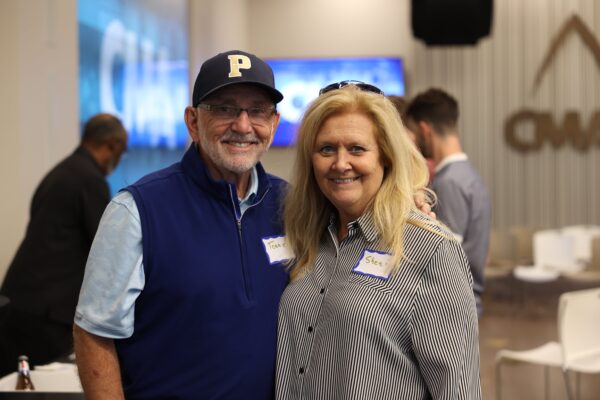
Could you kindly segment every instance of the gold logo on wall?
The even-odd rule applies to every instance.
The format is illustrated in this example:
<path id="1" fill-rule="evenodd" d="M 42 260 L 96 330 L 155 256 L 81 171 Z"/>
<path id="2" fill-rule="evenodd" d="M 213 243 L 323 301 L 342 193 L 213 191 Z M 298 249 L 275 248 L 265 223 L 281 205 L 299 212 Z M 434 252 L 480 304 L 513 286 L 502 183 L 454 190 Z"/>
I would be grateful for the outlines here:
<path id="1" fill-rule="evenodd" d="M 540 150 L 545 141 L 550 142 L 554 148 L 558 148 L 569 142 L 575 148 L 584 152 L 594 145 L 600 147 L 600 110 L 596 111 L 590 120 L 586 130 L 582 129 L 581 116 L 577 111 L 570 111 L 566 113 L 561 126 L 557 126 L 551 112 L 523 109 L 509 117 L 505 124 L 505 138 L 509 146 L 519 151 L 526 152 Z M 597 65 L 600 70 L 600 44 L 592 32 L 577 15 L 573 15 L 566 22 L 552 41 L 545 58 L 537 72 L 532 90 L 533 94 L 537 91 L 545 74 L 559 50 L 564 44 L 571 34 L 577 34 L 593 55 Z M 534 130 L 533 138 L 529 140 L 520 137 L 517 133 L 517 126 L 527 124 L 533 124 Z"/>

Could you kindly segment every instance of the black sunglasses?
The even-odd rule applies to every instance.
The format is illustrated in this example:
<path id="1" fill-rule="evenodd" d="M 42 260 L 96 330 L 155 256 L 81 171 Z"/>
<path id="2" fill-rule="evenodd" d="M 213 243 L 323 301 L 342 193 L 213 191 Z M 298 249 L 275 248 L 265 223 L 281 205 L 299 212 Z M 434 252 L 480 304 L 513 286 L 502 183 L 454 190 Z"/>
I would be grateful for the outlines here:
<path id="1" fill-rule="evenodd" d="M 333 90 L 337 90 L 350 85 L 355 86 L 362 91 L 370 92 L 375 94 L 384 95 L 384 92 L 376 86 L 359 81 L 355 80 L 344 80 L 344 81 L 333 83 L 326 86 L 319 90 L 319 95 L 324 94 Z"/>

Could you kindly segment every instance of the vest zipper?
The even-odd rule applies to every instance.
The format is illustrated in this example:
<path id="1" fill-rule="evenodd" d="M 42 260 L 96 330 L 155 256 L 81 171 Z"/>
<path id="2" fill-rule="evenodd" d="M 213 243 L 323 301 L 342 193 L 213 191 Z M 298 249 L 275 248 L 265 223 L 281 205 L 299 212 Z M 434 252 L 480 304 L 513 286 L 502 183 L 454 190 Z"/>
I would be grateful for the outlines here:
<path id="1" fill-rule="evenodd" d="M 235 197 L 232 188 L 232 184 L 229 185 L 230 197 L 235 217 L 236 224 L 239 242 L 239 247 L 241 262 L 241 268 L 244 290 L 245 299 L 249 303 L 251 302 L 253 297 L 251 292 L 250 285 L 250 278 L 248 275 L 248 269 L 246 264 L 246 260 L 244 248 L 244 242 L 242 228 L 242 218 L 241 211 L 238 215 L 239 205 L 239 201 L 237 207 L 235 201 Z"/>
<path id="2" fill-rule="evenodd" d="M 251 288 L 250 278 L 248 268 L 246 264 L 246 260 L 244 248 L 244 242 L 242 228 L 242 220 L 243 216 L 240 211 L 239 217 L 238 215 L 239 205 L 239 200 L 236 208 L 235 198 L 238 196 L 234 196 L 231 183 L 229 186 L 230 196 L 235 217 L 239 241 L 241 259 L 242 263 L 241 267 L 246 300 L 250 303 L 253 299 L 253 294 Z M 253 204 L 247 207 L 246 211 L 253 207 L 254 207 L 261 203 L 269 191 L 269 187 L 268 186 L 260 199 L 259 199 Z"/>

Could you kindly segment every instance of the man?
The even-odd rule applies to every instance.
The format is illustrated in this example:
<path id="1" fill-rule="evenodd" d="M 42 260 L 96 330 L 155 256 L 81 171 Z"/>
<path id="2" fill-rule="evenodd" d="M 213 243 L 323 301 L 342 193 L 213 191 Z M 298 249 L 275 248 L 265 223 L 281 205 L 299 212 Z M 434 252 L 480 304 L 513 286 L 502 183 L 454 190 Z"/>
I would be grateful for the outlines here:
<path id="1" fill-rule="evenodd" d="M 408 103 L 403 96 L 399 96 L 393 95 L 389 95 L 385 96 L 392 102 L 399 114 L 409 136 L 412 142 L 418 146 L 416 134 L 412 130 L 406 126 L 406 116 L 405 114 Z M 426 158 L 427 165 L 429 174 L 429 184 L 431 184 L 434 174 L 435 166 L 431 158 Z"/>
<path id="2" fill-rule="evenodd" d="M 9 268 L 0 292 L 11 300 L 10 309 L 5 321 L 0 326 L 0 375 L 17 370 L 17 357 L 23 353 L 28 356 L 32 364 L 45 364 L 72 352 L 72 324 L 87 257 L 102 214 L 110 199 L 109 188 L 105 178 L 117 165 L 127 142 L 127 132 L 118 118 L 108 114 L 100 114 L 91 118 L 85 125 L 80 145 L 73 153 L 53 168 L 43 179 L 36 189 L 31 204 L 30 219 L 25 236 Z"/>
<path id="3" fill-rule="evenodd" d="M 242 51 L 231 51 L 214 56 L 203 64 L 195 82 L 192 99 L 194 105 L 185 109 L 185 120 L 192 143 L 180 162 L 145 177 L 116 196 L 107 208 L 90 253 L 76 314 L 74 331 L 77 362 L 87 399 L 152 398 L 195 399 L 272 399 L 274 389 L 277 307 L 288 278 L 283 262 L 286 258 L 279 209 L 284 181 L 266 173 L 258 161 L 271 144 L 280 117 L 275 105 L 284 97 L 275 87 L 272 70 L 265 62 L 253 55 Z"/>
<path id="4" fill-rule="evenodd" d="M 432 158 L 436 169 L 431 186 L 438 198 L 438 202 L 434 209 L 439 220 L 443 222 L 450 228 L 461 243 L 469 261 L 474 281 L 474 292 L 479 315 L 482 311 L 481 296 L 484 289 L 484 267 L 488 251 L 491 219 L 491 206 L 488 192 L 480 176 L 469 161 L 467 155 L 463 152 L 457 130 L 457 124 L 459 112 L 457 101 L 447 93 L 439 89 L 433 88 L 418 95 L 410 102 L 405 113 L 407 127 L 416 134 L 417 144 L 425 158 Z"/>

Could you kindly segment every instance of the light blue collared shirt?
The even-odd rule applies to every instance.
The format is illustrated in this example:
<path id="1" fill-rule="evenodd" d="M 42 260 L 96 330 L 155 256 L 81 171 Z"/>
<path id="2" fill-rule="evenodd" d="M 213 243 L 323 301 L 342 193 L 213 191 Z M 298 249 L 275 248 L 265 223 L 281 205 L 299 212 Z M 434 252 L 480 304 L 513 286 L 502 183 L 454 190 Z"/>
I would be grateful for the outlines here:
<path id="1" fill-rule="evenodd" d="M 122 191 L 111 200 L 102 217 L 88 257 L 84 278 L 75 315 L 75 323 L 83 329 L 98 336 L 115 339 L 127 338 L 133 334 L 135 301 L 145 286 L 141 226 L 138 208 L 132 195 L 127 191 Z M 252 168 L 249 187 L 245 197 L 239 202 L 240 210 L 242 215 L 253 202 L 258 192 L 258 176 L 256 168 Z"/>

